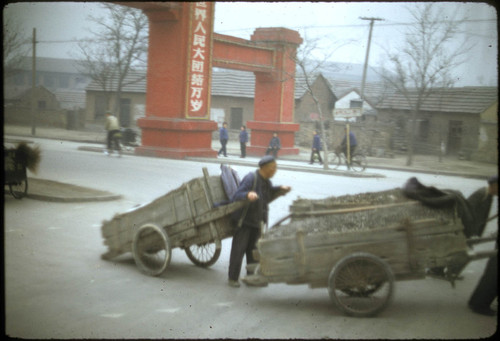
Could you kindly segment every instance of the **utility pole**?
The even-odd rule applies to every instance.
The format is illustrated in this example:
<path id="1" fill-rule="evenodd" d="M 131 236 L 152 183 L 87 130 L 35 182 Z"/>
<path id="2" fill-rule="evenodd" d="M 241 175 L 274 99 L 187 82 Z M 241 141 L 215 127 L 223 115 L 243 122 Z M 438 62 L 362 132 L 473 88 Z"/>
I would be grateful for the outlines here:
<path id="1" fill-rule="evenodd" d="M 362 80 L 361 88 L 361 92 L 360 97 L 361 95 L 362 105 L 364 101 L 364 92 L 366 80 L 366 76 L 368 64 L 372 34 L 373 27 L 374 23 L 374 21 L 380 21 L 385 20 L 381 18 L 367 17 L 360 17 L 361 20 L 368 20 L 370 21 L 370 25 L 368 41 L 366 53 L 364 66 Z"/>
<path id="2" fill-rule="evenodd" d="M 34 137 L 36 134 L 36 28 L 33 28 L 32 49 L 32 82 L 31 105 L 31 109 L 30 107 L 31 114 L 32 126 L 31 133 Z"/>

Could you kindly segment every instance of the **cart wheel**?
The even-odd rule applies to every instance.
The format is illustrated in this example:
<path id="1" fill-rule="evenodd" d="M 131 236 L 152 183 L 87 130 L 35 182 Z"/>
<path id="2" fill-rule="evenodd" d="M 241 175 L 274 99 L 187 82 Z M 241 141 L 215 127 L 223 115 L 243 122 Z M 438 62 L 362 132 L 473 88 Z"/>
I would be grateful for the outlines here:
<path id="1" fill-rule="evenodd" d="M 10 183 L 9 186 L 10 193 L 12 194 L 14 198 L 19 199 L 21 199 L 27 195 L 27 191 L 28 187 L 27 179 L 24 179 L 20 181 L 15 183 Z"/>
<path id="2" fill-rule="evenodd" d="M 220 255 L 221 251 L 221 244 L 219 240 L 215 242 L 202 244 L 195 244 L 190 246 L 185 249 L 186 254 L 191 261 L 196 265 L 202 267 L 208 267 L 214 264 L 218 259 Z"/>
<path id="3" fill-rule="evenodd" d="M 394 280 L 394 276 L 388 264 L 380 258 L 368 253 L 355 253 L 341 259 L 333 268 L 329 275 L 328 284 L 328 288 L 330 297 L 337 307 L 349 315 L 357 317 L 366 317 L 375 315 L 384 309 L 389 304 L 393 294 Z"/>
<path id="4" fill-rule="evenodd" d="M 134 237 L 132 245 L 132 253 L 137 266 L 145 273 L 152 276 L 158 276 L 166 269 L 170 262 L 171 258 L 171 249 L 169 237 L 165 231 L 157 226 L 152 224 L 145 224 L 139 228 Z"/>

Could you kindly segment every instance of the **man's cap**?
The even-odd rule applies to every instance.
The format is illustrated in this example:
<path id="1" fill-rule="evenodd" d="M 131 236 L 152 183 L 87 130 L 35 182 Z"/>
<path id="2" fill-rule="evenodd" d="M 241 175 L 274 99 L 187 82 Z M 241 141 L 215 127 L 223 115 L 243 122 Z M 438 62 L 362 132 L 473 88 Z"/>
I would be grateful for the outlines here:
<path id="1" fill-rule="evenodd" d="M 265 165 L 276 161 L 274 157 L 270 155 L 266 155 L 268 156 L 264 156 L 258 163 L 259 167 L 263 167 Z"/>
<path id="2" fill-rule="evenodd" d="M 488 184 L 498 183 L 498 175 L 493 175 L 495 176 L 491 176 L 488 180 Z"/>

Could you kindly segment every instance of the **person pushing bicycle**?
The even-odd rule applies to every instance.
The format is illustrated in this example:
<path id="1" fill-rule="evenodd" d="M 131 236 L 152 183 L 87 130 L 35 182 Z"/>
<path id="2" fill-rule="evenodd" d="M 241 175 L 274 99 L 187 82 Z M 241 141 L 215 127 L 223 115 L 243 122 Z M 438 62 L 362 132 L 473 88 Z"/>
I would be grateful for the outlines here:
<path id="1" fill-rule="evenodd" d="M 348 134 L 348 130 L 347 125 L 344 130 L 345 131 L 345 135 L 341 143 L 342 152 L 346 155 L 346 160 L 349 159 L 349 165 L 351 162 L 351 160 L 355 150 L 357 146 L 357 141 L 354 133 L 350 130 Z M 347 133 L 349 136 L 349 157 L 348 159 L 347 148 Z"/>

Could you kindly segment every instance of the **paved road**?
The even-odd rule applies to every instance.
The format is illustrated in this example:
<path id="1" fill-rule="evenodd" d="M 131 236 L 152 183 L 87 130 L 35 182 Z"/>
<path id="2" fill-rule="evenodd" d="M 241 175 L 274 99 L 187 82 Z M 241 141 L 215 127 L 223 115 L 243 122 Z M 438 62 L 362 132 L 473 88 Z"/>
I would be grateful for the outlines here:
<path id="1" fill-rule="evenodd" d="M 100 255 L 106 251 L 99 231 L 102 221 L 151 200 L 176 188 L 186 181 L 202 175 L 201 168 L 206 166 L 211 174 L 218 174 L 218 164 L 127 156 L 120 159 L 78 150 L 81 144 L 61 141 L 35 140 L 42 145 L 43 155 L 39 173 L 36 177 L 90 187 L 122 195 L 121 201 L 74 203 L 55 203 L 26 199 L 19 201 L 5 194 L 5 255 L 6 331 L 9 336 L 25 338 L 316 338 L 474 338 L 490 336 L 496 329 L 496 319 L 474 314 L 467 309 L 466 301 L 485 265 L 485 261 L 472 262 L 464 271 L 465 278 L 453 290 L 449 283 L 433 279 L 397 283 L 393 304 L 376 318 L 364 319 L 345 317 L 331 304 L 326 289 L 310 289 L 306 286 L 273 284 L 266 288 L 231 288 L 226 285 L 230 240 L 223 240 L 223 250 L 219 260 L 210 270 L 194 267 L 180 249 L 174 249 L 171 265 L 161 277 L 149 277 L 140 273 L 129 254 L 110 262 L 101 260 Z M 289 204 L 297 197 L 314 198 L 387 189 L 401 186 L 411 174 L 400 172 L 385 171 L 386 177 L 362 179 L 280 170 L 272 182 L 292 185 L 293 192 L 272 204 L 270 221 L 274 222 L 287 213 Z M 418 178 L 425 184 L 461 190 L 466 196 L 485 183 L 481 180 L 421 174 Z M 237 166 L 238 173 L 245 174 L 254 168 Z M 494 223 L 488 226 L 489 231 L 497 228 Z M 492 244 L 484 244 L 483 248 L 492 248 Z"/>

